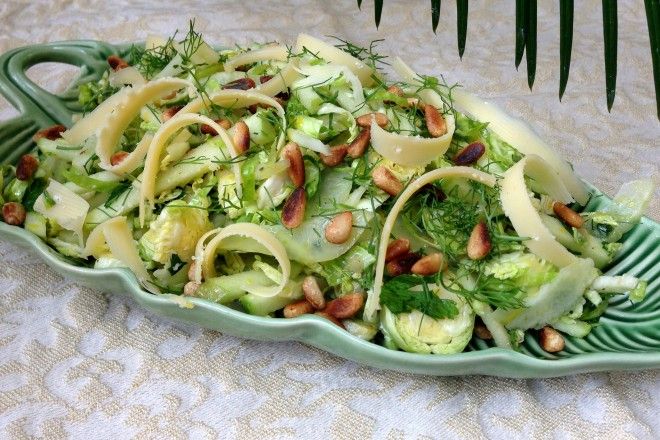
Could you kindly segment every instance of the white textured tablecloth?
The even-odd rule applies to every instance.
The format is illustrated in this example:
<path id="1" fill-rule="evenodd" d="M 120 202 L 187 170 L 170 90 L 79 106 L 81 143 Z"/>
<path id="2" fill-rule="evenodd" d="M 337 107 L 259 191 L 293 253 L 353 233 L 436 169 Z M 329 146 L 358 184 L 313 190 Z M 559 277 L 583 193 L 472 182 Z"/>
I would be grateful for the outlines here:
<path id="1" fill-rule="evenodd" d="M 63 280 L 28 252 L 0 242 L 0 437 L 5 438 L 200 438 L 533 438 L 660 438 L 660 372 L 654 371 L 582 375 L 552 380 L 518 380 L 478 377 L 452 378 L 419 377 L 367 368 L 297 343 L 264 343 L 234 338 L 146 314 L 135 302 L 120 296 L 107 296 Z M 455 2 L 443 2 L 439 35 L 431 33 L 429 1 L 386 1 L 380 32 L 373 25 L 372 1 L 366 0 L 360 13 L 353 0 L 202 2 L 89 1 L 61 0 L 34 2 L 5 0 L 0 5 L 0 51 L 46 41 L 87 38 L 119 42 L 139 40 L 152 33 L 167 35 L 177 28 L 186 30 L 189 18 L 197 17 L 197 28 L 215 45 L 271 40 L 293 41 L 298 32 L 340 36 L 363 44 L 377 38 L 386 38 L 381 51 L 401 56 L 421 73 L 444 73 L 449 82 L 458 81 L 525 119 L 575 165 L 577 172 L 611 195 L 622 181 L 658 172 L 660 125 L 656 118 L 647 28 L 642 1 L 619 2 L 619 75 L 616 101 L 611 115 L 606 111 L 600 1 L 577 2 L 574 49 L 570 80 L 562 105 L 558 101 L 558 2 L 539 2 L 538 67 L 534 92 L 527 90 L 524 66 L 519 73 L 513 68 L 514 2 L 472 2 L 465 58 L 461 63 L 456 53 Z M 50 90 L 62 90 L 70 77 L 62 69 L 40 67 L 30 73 Z M 14 114 L 0 97 L 0 120 Z M 657 196 L 649 215 L 657 220 L 660 214 Z"/>

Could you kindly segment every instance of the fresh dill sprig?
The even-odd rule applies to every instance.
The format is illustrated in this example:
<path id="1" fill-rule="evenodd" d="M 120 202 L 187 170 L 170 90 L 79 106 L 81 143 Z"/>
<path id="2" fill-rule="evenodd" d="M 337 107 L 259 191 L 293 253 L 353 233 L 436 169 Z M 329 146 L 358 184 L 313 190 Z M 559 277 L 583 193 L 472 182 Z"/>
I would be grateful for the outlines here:
<path id="1" fill-rule="evenodd" d="M 334 36 L 328 36 L 339 41 L 340 43 L 334 46 L 348 53 L 354 57 L 364 62 L 369 66 L 376 70 L 381 68 L 380 64 L 389 65 L 385 60 L 388 56 L 381 55 L 375 51 L 378 44 L 385 40 L 381 39 L 374 40 L 370 42 L 368 47 L 363 47 L 338 37 Z"/>

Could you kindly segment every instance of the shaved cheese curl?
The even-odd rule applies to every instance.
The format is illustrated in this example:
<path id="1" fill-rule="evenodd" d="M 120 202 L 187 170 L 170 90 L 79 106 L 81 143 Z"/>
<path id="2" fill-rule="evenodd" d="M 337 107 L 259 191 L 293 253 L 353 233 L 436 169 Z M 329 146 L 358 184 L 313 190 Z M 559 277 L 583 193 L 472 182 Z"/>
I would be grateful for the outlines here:
<path id="1" fill-rule="evenodd" d="M 141 281 L 147 281 L 150 277 L 140 257 L 130 229 L 128 225 L 126 217 L 120 216 L 109 219 L 97 226 L 90 234 L 87 240 L 85 250 L 87 254 L 99 258 L 105 251 L 106 245 L 114 257 L 126 265 L 137 277 Z"/>
<path id="2" fill-rule="evenodd" d="M 524 122 L 508 115 L 497 106 L 459 88 L 452 88 L 451 93 L 452 103 L 456 109 L 467 114 L 480 121 L 489 123 L 488 128 L 524 155 L 534 154 L 540 156 L 552 166 L 553 172 L 559 176 L 575 200 L 582 205 L 586 205 L 590 196 L 585 184 L 577 177 L 568 163 L 553 149 L 544 141 Z M 414 84 L 420 84 L 421 77 L 417 74 L 397 56 L 393 64 L 393 69 L 407 82 Z"/>
<path id="3" fill-rule="evenodd" d="M 534 179 L 552 199 L 566 204 L 571 203 L 573 199 L 562 181 L 549 164 L 540 157 L 535 155 L 528 155 L 505 172 L 501 185 L 500 198 L 504 212 L 510 220 L 517 234 L 522 237 L 530 237 L 524 243 L 535 255 L 552 263 L 561 268 L 575 262 L 578 258 L 558 242 L 543 222 L 538 212 L 532 204 L 525 181 L 525 176 Z"/>
<path id="4" fill-rule="evenodd" d="M 448 113 L 445 117 L 447 125 L 447 133 L 441 137 L 435 138 L 424 138 L 413 136 L 407 136 L 395 133 L 388 132 L 379 126 L 373 118 L 371 126 L 371 144 L 376 152 L 395 163 L 404 166 L 425 166 L 434 159 L 444 154 L 450 146 L 455 127 L 454 116 Z"/>
<path id="5" fill-rule="evenodd" d="M 147 212 L 147 208 L 145 202 L 149 203 L 149 211 L 153 206 L 155 195 L 156 179 L 160 166 L 161 157 L 169 138 L 173 136 L 179 129 L 195 124 L 205 124 L 213 128 L 226 146 L 232 159 L 237 158 L 238 154 L 232 140 L 226 131 L 218 124 L 210 118 L 194 113 L 179 114 L 178 115 L 164 123 L 155 134 L 148 150 L 140 189 L 140 202 L 139 206 L 140 220 L 141 225 L 144 225 L 145 216 Z M 236 190 L 239 197 L 241 196 L 241 174 L 239 164 L 234 162 L 232 168 L 236 181 Z"/>
<path id="6" fill-rule="evenodd" d="M 235 71 L 237 67 L 262 61 L 276 60 L 279 61 L 286 61 L 289 54 L 287 47 L 282 45 L 271 45 L 259 49 L 251 50 L 242 53 L 228 59 L 224 64 L 225 71 L 230 72 Z"/>
<path id="7" fill-rule="evenodd" d="M 276 259 L 282 272 L 282 278 L 277 286 L 244 286 L 245 290 L 258 296 L 265 297 L 270 297 L 278 295 L 284 288 L 289 280 L 291 267 L 290 262 L 286 250 L 279 240 L 270 232 L 258 225 L 251 223 L 235 223 L 220 229 L 204 248 L 201 264 L 204 278 L 207 279 L 216 276 L 215 265 L 215 258 L 223 240 L 227 238 L 237 236 L 251 239 L 256 241 Z M 205 240 L 210 235 L 205 235 L 200 241 Z"/>
<path id="8" fill-rule="evenodd" d="M 115 153 L 121 137 L 125 130 L 135 118 L 139 116 L 141 109 L 146 105 L 170 93 L 191 85 L 190 81 L 174 78 L 164 78 L 147 83 L 143 86 L 133 90 L 133 89 L 125 95 L 122 102 L 114 108 L 114 110 L 107 119 L 105 125 L 98 130 L 97 138 L 96 153 L 100 161 L 100 167 L 107 170 L 112 168 L 110 161 L 111 156 Z"/>
<path id="9" fill-rule="evenodd" d="M 301 77 L 300 73 L 296 70 L 295 65 L 296 67 L 295 61 L 293 61 L 285 66 L 269 80 L 262 84 L 256 85 L 256 91 L 263 94 L 271 97 L 287 90 L 293 82 Z"/>
<path id="10" fill-rule="evenodd" d="M 373 69 L 360 60 L 336 47 L 309 35 L 301 33 L 297 38 L 296 49 L 296 53 L 301 53 L 304 47 L 312 53 L 330 63 L 345 66 L 357 76 L 363 85 L 368 86 L 373 85 L 373 80 L 372 75 L 375 73 Z"/>
<path id="11" fill-rule="evenodd" d="M 376 264 L 376 271 L 373 290 L 369 293 L 364 310 L 364 319 L 368 321 L 373 322 L 376 317 L 376 313 L 380 308 L 380 295 L 383 283 L 384 270 L 385 266 L 385 257 L 390 236 L 396 220 L 405 203 L 418 191 L 425 185 L 437 180 L 449 177 L 460 177 L 470 179 L 491 187 L 496 184 L 496 180 L 494 176 L 475 169 L 470 167 L 449 167 L 432 170 L 422 175 L 410 183 L 398 197 L 387 216 L 383 225 L 380 238 L 378 254 Z"/>
<path id="12" fill-rule="evenodd" d="M 87 139 L 96 133 L 101 127 L 111 113 L 114 112 L 117 106 L 124 101 L 126 95 L 133 90 L 129 87 L 124 87 L 101 103 L 93 110 L 81 119 L 76 122 L 73 126 L 61 134 L 64 139 L 72 145 L 80 145 Z"/>

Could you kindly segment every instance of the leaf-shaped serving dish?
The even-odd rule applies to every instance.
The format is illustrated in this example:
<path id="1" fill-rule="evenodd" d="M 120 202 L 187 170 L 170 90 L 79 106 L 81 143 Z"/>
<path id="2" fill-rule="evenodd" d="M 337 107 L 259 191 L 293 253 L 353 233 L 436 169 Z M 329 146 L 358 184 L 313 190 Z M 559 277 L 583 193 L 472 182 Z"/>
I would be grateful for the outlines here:
<path id="1" fill-rule="evenodd" d="M 519 352 L 496 348 L 481 340 L 472 340 L 466 352 L 450 355 L 426 355 L 394 351 L 359 339 L 322 318 L 307 315 L 292 319 L 265 318 L 249 315 L 228 307 L 197 298 L 185 299 L 171 295 L 155 295 L 142 290 L 133 274 L 126 269 L 93 269 L 76 266 L 53 250 L 36 236 L 20 228 L 0 223 L 0 238 L 30 247 L 49 265 L 58 272 L 92 288 L 130 295 L 145 308 L 155 313 L 241 337 L 273 341 L 296 340 L 370 366 L 428 375 L 456 375 L 479 374 L 524 378 L 557 376 L 585 372 L 650 368 L 660 368 L 660 224 L 644 217 L 640 224 L 627 234 L 622 251 L 606 273 L 611 274 L 628 273 L 649 281 L 647 299 L 635 305 L 623 297 L 615 298 L 597 327 L 584 340 L 567 337 L 565 350 L 555 355 L 542 351 L 534 337 L 528 337 Z M 18 117 L 0 124 L 0 162 L 15 163 L 21 155 L 33 149 L 32 135 L 40 128 L 57 123 L 71 125 L 71 114 L 81 111 L 77 103 L 77 84 L 98 78 L 107 67 L 106 58 L 112 54 L 125 54 L 129 46 L 117 46 L 95 41 L 72 41 L 24 47 L 13 50 L 0 57 L 0 92 L 22 113 Z M 26 69 L 41 62 L 61 62 L 81 67 L 80 76 L 62 96 L 56 96 L 39 87 L 26 76 Z M 592 186 L 595 195 L 586 209 L 593 210 L 612 202 Z"/>

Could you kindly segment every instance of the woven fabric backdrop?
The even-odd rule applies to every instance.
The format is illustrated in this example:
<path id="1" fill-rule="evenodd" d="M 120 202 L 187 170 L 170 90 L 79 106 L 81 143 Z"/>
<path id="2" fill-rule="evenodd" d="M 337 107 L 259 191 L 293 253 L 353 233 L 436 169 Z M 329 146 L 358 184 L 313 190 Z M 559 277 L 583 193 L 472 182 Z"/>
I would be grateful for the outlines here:
<path id="1" fill-rule="evenodd" d="M 660 373 L 656 371 L 593 374 L 550 380 L 518 380 L 481 377 L 449 378 L 420 377 L 366 368 L 297 343 L 265 343 L 239 339 L 149 315 L 131 300 L 82 288 L 58 276 L 27 251 L 0 242 L 0 437 L 7 438 L 201 438 L 533 438 L 660 438 Z M 456 51 L 455 2 L 443 2 L 438 36 L 431 32 L 429 2 L 387 0 L 379 32 L 373 24 L 373 1 L 366 0 L 360 13 L 353 0 L 311 1 L 170 2 L 53 0 L 39 1 L 4 1 L 0 3 L 0 51 L 47 41 L 88 38 L 120 43 L 144 39 L 149 34 L 168 35 L 194 18 L 209 42 L 220 45 L 276 40 L 290 43 L 301 30 L 318 36 L 335 35 L 363 44 L 382 37 L 381 51 L 402 57 L 421 73 L 438 74 L 502 105 L 511 113 L 525 119 L 575 165 L 578 173 L 611 195 L 623 181 L 657 173 L 660 157 L 648 36 L 642 1 L 619 2 L 619 72 L 617 96 L 611 115 L 606 111 L 600 1 L 576 1 L 575 41 L 570 81 L 562 105 L 558 101 L 558 2 L 539 2 L 538 67 L 534 92 L 527 89 L 524 67 L 517 74 L 513 66 L 514 2 L 471 2 L 466 55 L 461 63 Z M 49 90 L 61 91 L 75 73 L 75 69 L 46 65 L 33 68 L 29 75 Z M 0 97 L 0 119 L 16 114 Z M 660 219 L 658 197 L 652 203 L 650 217 Z"/>

